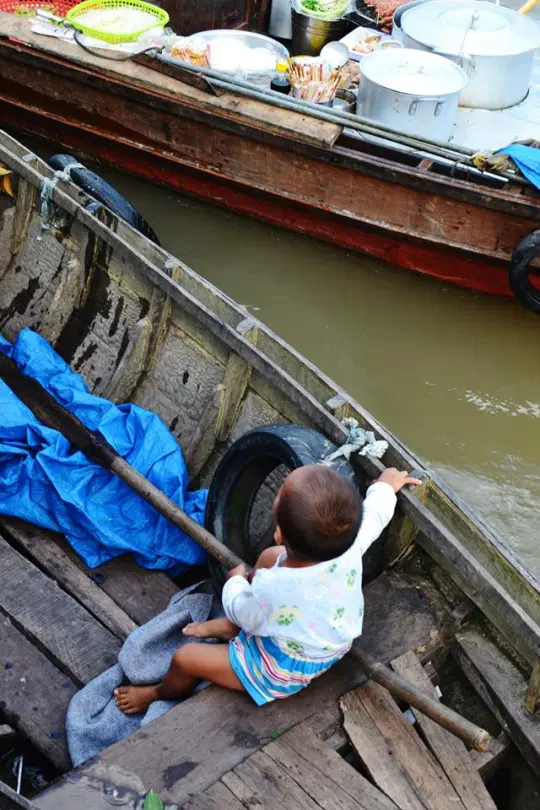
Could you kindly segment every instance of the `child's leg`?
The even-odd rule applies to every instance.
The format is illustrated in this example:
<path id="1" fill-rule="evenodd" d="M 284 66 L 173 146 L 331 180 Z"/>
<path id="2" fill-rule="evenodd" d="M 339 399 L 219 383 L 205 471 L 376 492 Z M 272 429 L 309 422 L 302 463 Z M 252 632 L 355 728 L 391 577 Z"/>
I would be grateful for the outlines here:
<path id="1" fill-rule="evenodd" d="M 174 654 L 169 669 L 161 683 L 148 686 L 134 686 L 120 687 L 114 691 L 117 706 L 127 714 L 143 713 L 153 701 L 162 699 L 171 700 L 182 698 L 190 694 L 199 681 L 207 680 L 217 685 L 237 691 L 245 691 L 230 665 L 229 656 L 229 645 L 213 645 L 192 643 L 179 648 Z"/>
<path id="2" fill-rule="evenodd" d="M 200 638 L 213 638 L 228 641 L 236 637 L 239 631 L 238 627 L 226 618 L 221 618 L 203 622 L 193 622 L 188 624 L 183 631 L 184 635 Z M 264 550 L 260 555 L 253 570 L 254 573 L 261 568 L 272 568 L 283 551 L 283 547 L 275 545 Z"/>

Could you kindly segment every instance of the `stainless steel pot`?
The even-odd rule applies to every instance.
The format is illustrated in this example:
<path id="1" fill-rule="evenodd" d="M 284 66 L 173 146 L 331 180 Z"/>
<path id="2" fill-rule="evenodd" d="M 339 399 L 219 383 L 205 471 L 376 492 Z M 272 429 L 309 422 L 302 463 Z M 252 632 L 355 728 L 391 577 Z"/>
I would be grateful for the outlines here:
<path id="1" fill-rule="evenodd" d="M 467 81 L 464 71 L 452 62 L 439 56 L 414 50 L 396 48 L 372 52 L 364 57 L 360 64 L 361 82 L 357 104 L 357 114 L 380 122 L 405 133 L 440 141 L 449 141 L 456 113 L 460 94 Z"/>
<path id="2" fill-rule="evenodd" d="M 461 96 L 460 105 L 476 108 L 500 109 L 515 105 L 522 101 L 528 93 L 535 51 L 540 45 L 540 26 L 534 21 L 507 8 L 478 0 L 431 0 L 424 3 L 415 3 L 403 12 L 400 21 L 402 41 L 405 46 L 445 56 L 463 68 L 468 78 L 468 83 Z"/>

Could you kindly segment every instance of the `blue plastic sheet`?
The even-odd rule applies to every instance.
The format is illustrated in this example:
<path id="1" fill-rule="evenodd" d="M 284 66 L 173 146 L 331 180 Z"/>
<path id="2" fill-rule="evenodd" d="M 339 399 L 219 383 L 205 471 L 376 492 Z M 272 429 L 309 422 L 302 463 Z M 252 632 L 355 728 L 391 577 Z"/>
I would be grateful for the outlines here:
<path id="1" fill-rule="evenodd" d="M 532 147 L 519 144 L 512 144 L 497 151 L 497 153 L 504 153 L 510 157 L 527 180 L 538 189 L 540 189 L 540 150 Z"/>
<path id="2" fill-rule="evenodd" d="M 63 533 L 88 566 L 95 567 L 120 554 L 131 552 L 138 564 L 146 568 L 171 569 L 176 574 L 204 560 L 206 555 L 195 542 L 169 522 L 117 477 L 76 451 L 60 433 L 41 424 L 4 382 L 0 380 L 0 513 L 22 518 L 42 527 Z M 110 443 L 124 459 L 164 492 L 198 522 L 203 523 L 207 491 L 188 492 L 188 474 L 179 445 L 159 417 L 134 405 L 116 405 L 89 393 L 86 385 L 38 334 L 27 329 L 20 332 L 13 346 L 0 336 L 0 350 L 11 357 L 24 373 L 35 378 L 66 408 Z"/>

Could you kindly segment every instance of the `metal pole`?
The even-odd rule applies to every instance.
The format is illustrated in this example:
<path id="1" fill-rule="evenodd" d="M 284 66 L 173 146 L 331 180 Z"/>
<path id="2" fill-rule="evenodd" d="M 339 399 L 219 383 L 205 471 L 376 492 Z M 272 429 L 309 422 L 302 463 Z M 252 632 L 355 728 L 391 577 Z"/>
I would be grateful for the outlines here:
<path id="1" fill-rule="evenodd" d="M 260 90 L 248 83 L 213 70 L 178 61 L 165 54 L 159 53 L 155 58 L 167 64 L 178 67 L 205 76 L 218 88 L 279 107 L 360 132 L 408 146 L 413 149 L 426 151 L 458 165 L 462 165 L 464 169 L 475 168 L 470 165 L 470 159 L 476 152 L 465 147 L 449 145 L 439 141 L 429 141 L 413 137 L 385 125 L 354 114 L 327 108 L 322 110 L 319 105 L 284 96 L 272 90 Z M 485 172 L 485 176 L 498 180 L 505 179 L 519 184 L 528 185 L 527 181 L 517 175 L 507 173 L 495 174 Z"/>

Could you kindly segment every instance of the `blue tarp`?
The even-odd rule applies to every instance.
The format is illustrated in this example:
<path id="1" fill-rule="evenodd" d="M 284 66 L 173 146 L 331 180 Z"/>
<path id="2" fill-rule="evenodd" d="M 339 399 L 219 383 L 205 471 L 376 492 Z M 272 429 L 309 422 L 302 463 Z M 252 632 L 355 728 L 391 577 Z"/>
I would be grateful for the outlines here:
<path id="1" fill-rule="evenodd" d="M 205 560 L 205 554 L 195 542 L 171 524 L 117 477 L 76 451 L 60 433 L 43 425 L 0 379 L 0 513 L 22 518 L 42 527 L 63 533 L 88 566 L 93 567 L 123 553 L 132 552 L 137 563 L 145 568 L 172 569 L 175 574 Z M 188 492 L 188 474 L 179 445 L 159 417 L 134 405 L 116 405 L 89 393 L 86 385 L 38 334 L 26 329 L 21 331 L 12 346 L 0 336 L 0 350 L 11 357 L 24 373 L 35 378 L 65 407 L 74 414 L 91 430 L 96 431 L 114 447 L 120 455 L 179 505 L 197 522 L 203 523 L 207 491 Z"/>
<path id="2" fill-rule="evenodd" d="M 540 150 L 532 147 L 519 144 L 512 144 L 497 151 L 497 153 L 504 153 L 510 157 L 527 180 L 538 189 L 540 189 Z"/>

